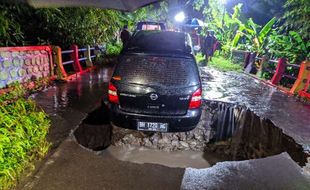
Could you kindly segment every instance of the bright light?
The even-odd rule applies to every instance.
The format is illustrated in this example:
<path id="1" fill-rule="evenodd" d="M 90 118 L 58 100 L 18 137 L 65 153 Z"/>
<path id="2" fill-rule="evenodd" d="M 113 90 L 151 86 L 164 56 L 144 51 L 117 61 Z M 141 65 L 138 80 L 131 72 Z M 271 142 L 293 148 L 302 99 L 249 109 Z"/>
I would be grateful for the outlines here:
<path id="1" fill-rule="evenodd" d="M 220 2 L 223 6 L 224 5 L 227 3 L 227 0 L 220 0 Z"/>
<path id="2" fill-rule="evenodd" d="M 183 11 L 180 12 L 175 15 L 175 17 L 174 17 L 177 22 L 183 22 L 185 18 L 185 15 Z"/>

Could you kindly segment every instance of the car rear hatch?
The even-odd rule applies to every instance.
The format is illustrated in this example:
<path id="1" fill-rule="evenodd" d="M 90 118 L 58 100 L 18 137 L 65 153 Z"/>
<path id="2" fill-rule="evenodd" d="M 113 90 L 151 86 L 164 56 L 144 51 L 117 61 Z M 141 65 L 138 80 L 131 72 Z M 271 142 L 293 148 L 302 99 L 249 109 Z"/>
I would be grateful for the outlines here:
<path id="1" fill-rule="evenodd" d="M 158 115 L 186 115 L 192 95 L 200 86 L 200 81 L 195 60 L 191 57 L 172 57 L 148 55 L 132 55 L 122 57 L 118 65 L 112 78 L 112 81 L 117 85 L 120 107 L 120 109 L 127 112 L 143 114 Z"/>

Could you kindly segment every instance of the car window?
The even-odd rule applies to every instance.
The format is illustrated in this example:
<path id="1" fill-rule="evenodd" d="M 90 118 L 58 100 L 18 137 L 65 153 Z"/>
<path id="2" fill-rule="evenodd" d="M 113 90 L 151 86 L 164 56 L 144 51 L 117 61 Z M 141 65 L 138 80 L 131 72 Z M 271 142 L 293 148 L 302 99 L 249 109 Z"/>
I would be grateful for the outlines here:
<path id="1" fill-rule="evenodd" d="M 180 33 L 176 32 L 164 31 L 140 31 L 135 34 L 131 39 L 127 45 L 125 49 L 125 52 L 140 52 L 163 53 L 173 53 L 190 54 L 191 52 L 191 48 L 187 46 L 187 38 L 185 34 L 180 32 Z"/>
<path id="2" fill-rule="evenodd" d="M 116 76 L 120 76 L 122 81 L 125 81 L 129 83 L 139 84 L 146 85 L 164 86 L 171 87 L 191 86 L 199 84 L 199 77 L 196 65 L 194 60 L 190 58 L 181 58 L 165 57 L 143 56 L 123 56 L 118 64 L 114 74 Z"/>
<path id="3" fill-rule="evenodd" d="M 158 24 L 143 24 L 142 26 L 142 30 L 162 30 L 160 25 Z"/>

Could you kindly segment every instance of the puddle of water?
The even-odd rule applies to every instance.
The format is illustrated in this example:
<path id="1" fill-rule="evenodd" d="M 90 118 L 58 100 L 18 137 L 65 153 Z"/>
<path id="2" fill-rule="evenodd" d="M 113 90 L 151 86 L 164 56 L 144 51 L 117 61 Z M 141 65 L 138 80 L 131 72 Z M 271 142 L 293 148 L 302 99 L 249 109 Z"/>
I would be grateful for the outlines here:
<path id="1" fill-rule="evenodd" d="M 212 166 L 206 159 L 210 159 L 212 163 L 220 161 L 218 158 L 213 155 L 207 155 L 207 153 L 188 150 L 178 151 L 171 151 L 171 152 L 135 146 L 126 146 L 122 147 L 110 146 L 109 148 L 101 152 L 102 157 L 108 154 L 114 157 L 119 160 L 125 161 L 142 164 L 147 163 L 165 165 L 163 166 L 174 167 L 185 168 L 189 167 L 196 168 L 206 168 Z"/>

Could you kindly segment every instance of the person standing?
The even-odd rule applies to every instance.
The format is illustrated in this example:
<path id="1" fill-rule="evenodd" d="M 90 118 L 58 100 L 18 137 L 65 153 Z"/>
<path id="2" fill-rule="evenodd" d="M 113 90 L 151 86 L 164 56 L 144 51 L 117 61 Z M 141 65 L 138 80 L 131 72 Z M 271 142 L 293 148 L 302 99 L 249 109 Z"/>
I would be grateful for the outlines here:
<path id="1" fill-rule="evenodd" d="M 215 36 L 214 31 L 211 33 L 211 37 L 213 38 L 212 51 L 212 55 L 210 56 L 213 56 L 215 52 L 218 48 L 219 46 L 219 42 Z"/>
<path id="2" fill-rule="evenodd" d="M 131 36 L 130 32 L 128 31 L 128 27 L 129 26 L 125 25 L 122 30 L 120 36 L 121 40 L 123 44 L 123 47 L 126 45 Z"/>
<path id="3" fill-rule="evenodd" d="M 212 58 L 213 52 L 214 38 L 211 36 L 209 31 L 207 31 L 204 43 L 205 53 L 207 63 L 209 61 L 211 61 L 211 56 Z"/>

